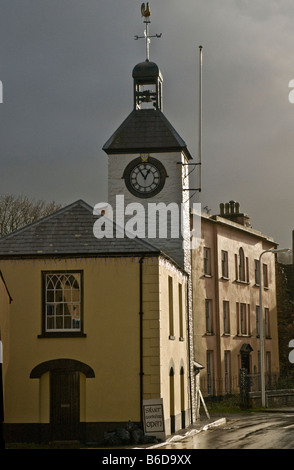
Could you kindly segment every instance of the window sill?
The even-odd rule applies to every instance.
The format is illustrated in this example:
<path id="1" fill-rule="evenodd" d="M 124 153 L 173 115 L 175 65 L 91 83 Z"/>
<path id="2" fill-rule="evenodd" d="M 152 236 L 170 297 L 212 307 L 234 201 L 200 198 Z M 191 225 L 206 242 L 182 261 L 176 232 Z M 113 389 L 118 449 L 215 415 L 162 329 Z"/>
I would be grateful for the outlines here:
<path id="1" fill-rule="evenodd" d="M 234 282 L 234 283 L 242 285 L 250 285 L 250 283 L 246 281 L 237 280 L 237 278 Z"/>
<path id="2" fill-rule="evenodd" d="M 208 336 L 214 336 L 214 333 L 212 332 L 205 332 L 205 335 Z"/>
<path id="3" fill-rule="evenodd" d="M 88 336 L 84 333 L 80 332 L 46 332 L 36 336 L 39 338 L 65 338 L 80 337 L 84 337 Z"/>
<path id="4" fill-rule="evenodd" d="M 260 284 L 255 283 L 253 286 L 253 287 L 260 288 Z M 271 288 L 268 286 L 264 286 L 263 288 L 264 290 L 268 290 Z"/>
<path id="5" fill-rule="evenodd" d="M 184 337 L 179 337 L 179 341 L 183 342 L 184 341 L 185 341 Z"/>
<path id="6" fill-rule="evenodd" d="M 230 279 L 230 278 L 223 276 L 222 275 L 220 279 L 224 281 L 229 281 Z"/>
<path id="7" fill-rule="evenodd" d="M 229 337 L 232 335 L 229 333 L 223 333 L 223 335 L 221 336 Z"/>
<path id="8" fill-rule="evenodd" d="M 175 340 L 176 339 L 175 336 L 170 335 L 169 338 L 169 340 Z"/>
<path id="9" fill-rule="evenodd" d="M 248 338 L 253 336 L 250 334 L 244 334 L 240 333 L 235 336 L 237 337 L 247 337 Z"/>
<path id="10" fill-rule="evenodd" d="M 211 278 L 214 277 L 210 274 L 205 274 L 201 277 L 204 278 Z"/>

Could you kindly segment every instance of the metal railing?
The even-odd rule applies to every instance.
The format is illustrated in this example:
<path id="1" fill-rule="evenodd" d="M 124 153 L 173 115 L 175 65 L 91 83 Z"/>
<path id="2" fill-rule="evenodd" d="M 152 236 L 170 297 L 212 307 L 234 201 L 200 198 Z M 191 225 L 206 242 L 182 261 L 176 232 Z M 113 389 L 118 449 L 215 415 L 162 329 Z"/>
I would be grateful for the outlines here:
<path id="1" fill-rule="evenodd" d="M 240 375 L 216 379 L 211 377 L 203 376 L 200 381 L 200 386 L 203 396 L 221 396 L 240 393 Z M 266 390 L 294 389 L 294 373 L 265 373 L 265 386 Z M 246 374 L 249 388 L 249 391 L 256 392 L 261 390 L 261 379 L 260 374 Z"/>

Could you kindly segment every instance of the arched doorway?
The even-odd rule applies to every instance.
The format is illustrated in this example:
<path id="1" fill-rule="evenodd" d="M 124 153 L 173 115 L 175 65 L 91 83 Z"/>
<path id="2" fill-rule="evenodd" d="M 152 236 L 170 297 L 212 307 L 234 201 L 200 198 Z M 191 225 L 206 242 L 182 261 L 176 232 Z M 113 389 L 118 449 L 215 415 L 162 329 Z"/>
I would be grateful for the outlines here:
<path id="1" fill-rule="evenodd" d="M 240 350 L 241 358 L 241 369 L 246 369 L 246 370 L 249 375 L 250 371 L 250 354 L 253 350 L 253 349 L 250 344 L 246 343 L 245 343 L 241 346 Z"/>
<path id="2" fill-rule="evenodd" d="M 59 359 L 44 362 L 35 367 L 30 374 L 30 378 L 40 378 L 45 372 L 50 372 L 50 440 L 80 440 L 80 373 L 83 373 L 87 378 L 95 377 L 93 369 L 82 362 L 70 359 Z"/>

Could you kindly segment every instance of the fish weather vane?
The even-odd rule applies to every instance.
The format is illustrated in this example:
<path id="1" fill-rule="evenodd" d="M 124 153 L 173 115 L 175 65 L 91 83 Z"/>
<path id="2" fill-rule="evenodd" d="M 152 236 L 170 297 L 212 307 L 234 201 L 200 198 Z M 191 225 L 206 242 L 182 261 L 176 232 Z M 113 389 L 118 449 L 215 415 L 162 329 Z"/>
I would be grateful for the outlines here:
<path id="1" fill-rule="evenodd" d="M 141 8 L 141 13 L 143 18 L 144 16 L 144 22 L 146 26 L 144 32 L 144 36 L 135 36 L 135 40 L 141 39 L 141 38 L 145 39 L 146 43 L 146 61 L 149 61 L 150 55 L 150 38 L 154 37 L 159 38 L 162 36 L 162 33 L 151 36 L 149 34 L 149 26 L 151 22 L 150 19 L 151 14 L 150 9 L 148 1 L 145 7 L 145 3 L 142 3 Z"/>

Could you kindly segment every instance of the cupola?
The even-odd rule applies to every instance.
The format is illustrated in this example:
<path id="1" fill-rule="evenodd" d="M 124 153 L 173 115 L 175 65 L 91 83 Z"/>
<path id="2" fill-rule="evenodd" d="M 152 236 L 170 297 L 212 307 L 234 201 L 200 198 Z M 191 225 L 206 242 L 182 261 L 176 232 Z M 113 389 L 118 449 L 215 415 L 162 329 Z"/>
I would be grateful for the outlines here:
<path id="1" fill-rule="evenodd" d="M 158 66 L 153 62 L 147 60 L 136 65 L 133 70 L 132 75 L 134 82 L 134 109 L 137 110 L 154 108 L 155 109 L 162 109 L 162 86 L 163 78 Z"/>

